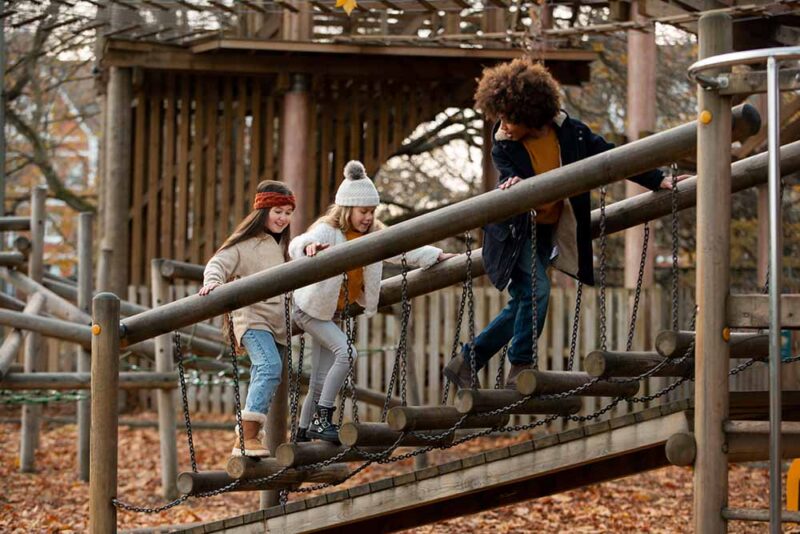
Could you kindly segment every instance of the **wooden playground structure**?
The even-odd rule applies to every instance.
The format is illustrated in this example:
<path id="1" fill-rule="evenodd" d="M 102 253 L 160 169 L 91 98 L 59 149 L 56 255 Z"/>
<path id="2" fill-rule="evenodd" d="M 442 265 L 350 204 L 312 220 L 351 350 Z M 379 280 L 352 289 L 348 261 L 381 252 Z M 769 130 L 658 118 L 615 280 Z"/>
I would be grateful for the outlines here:
<path id="1" fill-rule="evenodd" d="M 90 482 L 90 532 L 116 532 L 118 508 L 149 513 L 117 493 L 118 389 L 156 389 L 164 510 L 188 500 L 235 491 L 265 491 L 262 511 L 186 529 L 190 532 L 222 532 L 389 531 L 408 528 L 674 464 L 695 467 L 694 530 L 722 533 L 730 520 L 769 520 L 774 533 L 782 521 L 799 521 L 800 514 L 781 510 L 781 460 L 800 457 L 800 396 L 780 388 L 780 329 L 800 329 L 800 295 L 782 295 L 780 252 L 772 254 L 768 294 L 730 294 L 730 205 L 726 195 L 769 182 L 774 250 L 780 251 L 780 176 L 800 171 L 800 140 L 782 145 L 771 129 L 769 151 L 730 164 L 732 142 L 744 142 L 759 131 L 763 117 L 750 105 L 733 106 L 740 95 L 768 91 L 771 117 L 776 117 L 778 90 L 798 91 L 797 76 L 781 76 L 775 58 L 800 58 L 798 48 L 772 49 L 759 56 L 712 63 L 733 50 L 735 7 L 689 17 L 699 36 L 700 61 L 691 72 L 698 84 L 698 119 L 519 183 L 512 195 L 493 190 L 331 249 L 320 257 L 300 259 L 224 285 L 205 297 L 176 298 L 175 284 L 202 280 L 203 261 L 242 215 L 258 179 L 284 177 L 298 194 L 301 228 L 328 203 L 338 184 L 337 171 L 348 158 L 362 158 L 371 174 L 396 151 L 414 127 L 447 106 L 468 106 L 472 84 L 483 65 L 519 55 L 501 42 L 515 31 L 489 8 L 470 20 L 448 11 L 440 15 L 445 44 L 477 37 L 458 30 L 476 21 L 489 45 L 478 51 L 420 46 L 412 35 L 396 35 L 366 16 L 361 21 L 374 34 L 353 32 L 327 44 L 307 43 L 330 10 L 305 10 L 321 2 L 280 2 L 280 17 L 255 8 L 262 2 L 243 2 L 252 8 L 231 37 L 209 32 L 176 37 L 163 30 L 152 34 L 112 15 L 102 61 L 107 70 L 105 102 L 108 123 L 117 125 L 106 144 L 107 181 L 99 216 L 104 228 L 97 273 L 99 292 L 94 289 L 92 214 L 80 215 L 78 284 L 43 273 L 44 188 L 33 190 L 31 218 L 1 217 L 0 231 L 30 231 L 29 251 L 0 253 L 0 277 L 28 297 L 26 303 L 3 294 L 0 324 L 13 329 L 0 346 L 0 390 L 91 390 L 90 398 L 77 398 L 79 477 Z M 689 330 L 662 331 L 652 351 L 588 350 L 579 365 L 522 372 L 516 389 L 464 389 L 443 405 L 419 405 L 411 368 L 406 401 L 405 373 L 413 362 L 398 348 L 395 361 L 402 397 L 351 383 L 342 396 L 383 409 L 380 421 L 360 421 L 356 412 L 340 429 L 341 445 L 293 442 L 297 398 L 308 379 L 289 338 L 283 379 L 270 411 L 267 434 L 274 459 L 231 458 L 225 470 L 177 473 L 175 389 L 185 390 L 185 369 L 196 368 L 232 373 L 236 381 L 244 371 L 220 332 L 206 321 L 236 309 L 532 209 L 536 206 L 605 186 L 696 153 L 698 175 L 681 182 L 673 192 L 643 193 L 592 212 L 593 238 L 601 238 L 694 206 L 697 210 L 697 311 Z M 514 445 L 343 490 L 334 487 L 354 475 L 347 462 L 390 462 L 400 447 L 407 458 L 492 433 L 537 429 L 557 420 L 575 423 L 571 428 Z M 404 272 L 381 283 L 380 307 L 395 306 L 404 317 L 411 298 L 461 283 L 463 303 L 471 298 L 472 280 L 485 273 L 479 248 L 422 271 Z M 728 462 L 771 460 L 771 511 L 728 508 Z M 541 57 L 565 85 L 586 80 L 593 53 L 569 48 L 542 49 Z M 35 358 L 43 336 L 76 344 L 76 373 L 44 373 Z M 760 362 L 770 365 L 770 390 L 754 394 L 729 393 L 728 379 Z M 32 470 L 40 408 L 23 406 L 20 468 Z M 692 400 L 668 402 L 619 417 L 603 418 L 616 404 L 652 402 L 693 380 Z M 154 361 L 153 370 L 120 372 L 120 355 L 127 351 Z M 670 378 L 668 387 L 640 396 L 640 381 L 653 376 Z M 332 486 L 331 493 L 285 502 L 286 494 L 309 489 Z M 587 397 L 609 397 L 613 401 L 591 413 L 578 414 Z M 768 63 L 768 71 L 729 72 L 736 61 Z M 136 303 L 138 288 L 149 290 L 151 307 Z M 529 424 L 510 424 L 515 413 L 536 416 Z M 370 42 L 395 40 L 404 46 L 369 48 Z M 23 344 L 26 363 L 22 369 L 12 363 Z M 387 52 L 404 58 L 387 67 Z M 731 358 L 749 358 L 745 364 L 731 365 Z M 285 41 L 263 40 L 280 32 Z M 27 261 L 27 277 L 15 269 Z M 192 427 L 184 405 L 187 431 Z"/>

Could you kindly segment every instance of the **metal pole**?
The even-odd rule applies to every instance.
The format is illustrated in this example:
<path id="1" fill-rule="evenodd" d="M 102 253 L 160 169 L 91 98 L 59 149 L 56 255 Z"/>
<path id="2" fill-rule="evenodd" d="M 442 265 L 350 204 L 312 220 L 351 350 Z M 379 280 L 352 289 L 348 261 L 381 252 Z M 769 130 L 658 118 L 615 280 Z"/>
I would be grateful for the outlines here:
<path id="1" fill-rule="evenodd" d="M 93 236 L 92 227 L 94 218 L 92 213 L 87 212 L 79 214 L 78 240 L 78 274 L 77 305 L 85 313 L 90 313 L 91 303 L 93 292 L 93 269 L 92 258 Z M 89 443 L 91 416 L 91 410 L 90 401 L 86 399 L 77 401 L 78 445 L 77 443 L 78 471 L 79 480 L 89 481 Z M 83 346 L 77 345 L 76 350 L 78 372 L 89 372 L 91 367 L 91 360 L 90 353 Z"/>
<path id="2" fill-rule="evenodd" d="M 723 423 L 728 417 L 729 405 L 728 390 L 729 346 L 722 335 L 727 322 L 726 305 L 729 288 L 731 203 L 727 200 L 731 187 L 731 130 L 730 97 L 720 96 L 717 91 L 698 87 L 697 155 L 698 167 L 697 192 L 697 300 L 699 310 L 697 318 L 695 372 L 695 434 L 697 449 L 694 477 L 694 531 L 701 534 L 725 532 L 728 526 L 721 512 L 726 507 L 728 495 L 728 461 Z M 699 54 L 701 59 L 730 51 L 732 47 L 732 21 L 728 15 L 712 14 L 699 19 Z"/>
<path id="3" fill-rule="evenodd" d="M 770 533 L 777 534 L 781 532 L 782 491 L 781 454 L 781 303 L 782 246 L 780 183 L 780 107 L 779 68 L 774 57 L 769 57 L 767 61 L 768 129 L 769 173 L 768 181 L 769 197 L 770 270 L 769 275 L 769 357 L 769 381 L 770 417 L 769 421 L 770 439 L 770 507 Z"/>
<path id="4" fill-rule="evenodd" d="M 107 534 L 116 532 L 116 509 L 112 501 L 117 492 L 118 416 L 119 350 L 119 299 L 112 293 L 102 293 L 93 298 L 92 352 L 91 357 L 91 418 L 92 424 L 90 454 L 90 489 L 89 532 L 93 534 Z"/>
<path id="5" fill-rule="evenodd" d="M 173 499 L 177 497 L 177 454 L 175 434 L 176 412 L 174 390 L 160 390 L 156 392 L 159 426 L 159 436 L 161 459 L 162 492 L 166 499 Z M 173 371 L 173 344 L 170 334 L 165 334 L 155 338 L 155 364 L 157 372 L 165 373 Z M 161 260 L 153 259 L 151 265 L 152 303 L 154 307 L 163 305 L 170 300 L 169 282 L 160 275 Z"/>

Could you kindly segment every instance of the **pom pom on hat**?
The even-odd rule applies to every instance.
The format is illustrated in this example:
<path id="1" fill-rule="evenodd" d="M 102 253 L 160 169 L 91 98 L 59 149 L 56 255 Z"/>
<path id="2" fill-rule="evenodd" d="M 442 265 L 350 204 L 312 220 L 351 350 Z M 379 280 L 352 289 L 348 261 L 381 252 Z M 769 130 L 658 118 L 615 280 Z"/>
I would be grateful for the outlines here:
<path id="1" fill-rule="evenodd" d="M 367 175 L 364 165 L 360 161 L 352 160 L 345 165 L 344 172 L 345 179 L 338 188 L 335 199 L 335 203 L 340 206 L 345 206 L 376 207 L 380 202 L 379 194 L 372 181 Z"/>

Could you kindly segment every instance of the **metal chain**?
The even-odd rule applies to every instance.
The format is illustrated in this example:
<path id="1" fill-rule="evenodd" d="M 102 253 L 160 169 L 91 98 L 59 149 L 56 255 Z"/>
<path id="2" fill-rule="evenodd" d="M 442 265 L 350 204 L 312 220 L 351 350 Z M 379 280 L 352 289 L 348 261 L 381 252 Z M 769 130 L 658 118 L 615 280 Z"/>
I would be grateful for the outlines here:
<path id="1" fill-rule="evenodd" d="M 538 369 L 538 322 L 537 289 L 537 278 L 536 273 L 538 257 L 537 250 L 537 227 L 536 218 L 537 214 L 536 210 L 532 209 L 529 214 L 530 236 L 531 270 L 530 274 L 532 323 L 532 329 L 530 333 L 532 339 L 531 356 L 531 363 L 532 367 Z"/>
<path id="2" fill-rule="evenodd" d="M 186 386 L 183 353 L 180 340 L 181 333 L 177 330 L 173 335 L 173 339 L 177 361 L 182 399 L 182 405 L 183 413 L 191 464 L 192 472 L 198 472 L 195 452 L 190 414 Z"/>
<path id="3" fill-rule="evenodd" d="M 505 363 L 509 346 L 507 343 L 503 348 L 496 376 L 495 381 L 494 389 L 501 389 L 504 385 L 504 375 Z"/>
<path id="4" fill-rule="evenodd" d="M 578 282 L 576 293 L 576 301 L 570 345 L 570 350 L 567 369 L 570 371 L 574 370 L 574 364 L 577 345 L 577 340 L 580 322 L 580 317 L 582 302 L 582 282 Z"/>
<path id="5" fill-rule="evenodd" d="M 678 191 L 677 166 L 674 162 L 670 167 L 671 187 L 671 259 L 672 263 L 671 268 L 671 326 L 673 331 L 678 331 L 679 325 L 679 319 L 678 315 L 679 309 L 679 266 L 678 262 L 679 244 L 679 226 L 678 203 Z"/>
<path id="6" fill-rule="evenodd" d="M 599 290 L 600 306 L 600 331 L 601 351 L 607 351 L 607 345 L 606 288 L 606 271 L 607 267 L 606 262 L 607 241 L 606 228 L 606 215 L 605 211 L 606 203 L 606 186 L 600 187 L 600 255 L 600 286 Z"/>
<path id="7" fill-rule="evenodd" d="M 650 229 L 649 224 L 645 223 L 644 227 L 642 252 L 639 267 L 631 316 L 627 337 L 626 348 L 629 353 L 632 349 L 641 294 L 644 274 L 647 259 L 648 245 Z"/>
<path id="8" fill-rule="evenodd" d="M 297 370 L 295 373 L 292 363 L 293 356 L 291 311 L 290 309 L 293 297 L 292 292 L 284 296 L 284 309 L 286 328 L 287 363 L 288 369 L 290 409 L 290 440 L 293 444 L 296 442 L 298 427 L 298 414 L 300 391 L 300 384 L 303 366 L 304 350 L 305 339 L 301 334 L 298 357 Z"/>
<path id="9" fill-rule="evenodd" d="M 349 275 L 345 271 L 343 279 L 344 307 L 342 311 L 342 319 L 347 341 L 348 370 L 343 387 L 341 391 L 340 410 L 338 418 L 338 427 L 342 426 L 345 408 L 345 402 L 348 395 L 351 399 L 351 411 L 354 424 L 359 422 L 359 416 L 356 398 L 354 371 L 355 360 L 353 347 L 354 339 L 354 334 L 353 319 L 350 314 Z"/>
<path id="10" fill-rule="evenodd" d="M 407 388 L 406 384 L 407 364 L 407 333 L 410 314 L 410 304 L 408 296 L 408 287 L 407 278 L 408 266 L 404 252 L 401 256 L 402 269 L 401 280 L 401 326 L 397 348 L 395 352 L 394 362 L 380 418 L 380 422 L 385 422 L 394 389 L 400 374 L 399 383 L 399 387 L 401 398 L 401 406 L 407 406 Z"/>
<path id="11" fill-rule="evenodd" d="M 467 280 L 465 279 L 462 285 L 462 291 L 457 316 L 453 341 L 450 358 L 451 360 L 457 356 L 459 345 L 467 296 Z M 442 395 L 441 405 L 446 405 L 449 393 L 450 385 L 449 380 L 445 380 Z M 471 269 L 470 258 L 468 257 L 467 279 L 471 279 Z"/>
<path id="12" fill-rule="evenodd" d="M 465 234 L 466 254 L 466 275 L 465 286 L 467 302 L 468 318 L 469 359 L 470 363 L 470 379 L 472 388 L 477 388 L 479 382 L 477 374 L 477 365 L 475 353 L 475 308 L 473 282 L 472 273 L 473 273 L 472 262 L 472 248 L 471 250 L 472 239 L 471 232 L 467 231 Z"/>

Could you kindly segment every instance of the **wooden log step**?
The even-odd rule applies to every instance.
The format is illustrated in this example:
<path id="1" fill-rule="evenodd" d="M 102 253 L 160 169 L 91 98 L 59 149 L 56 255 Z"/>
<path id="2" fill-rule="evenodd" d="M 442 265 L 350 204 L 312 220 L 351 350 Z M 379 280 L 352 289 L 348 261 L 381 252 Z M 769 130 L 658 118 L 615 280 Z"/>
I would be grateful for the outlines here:
<path id="1" fill-rule="evenodd" d="M 90 373 L 37 373 L 13 373 L 0 380 L 0 389 L 15 390 L 67 390 L 90 389 Z M 119 389 L 173 389 L 178 387 L 178 373 L 174 372 L 164 373 L 136 371 L 138 372 L 119 372 Z"/>
<path id="2" fill-rule="evenodd" d="M 20 252 L 0 252 L 0 266 L 11 267 L 16 267 L 22 265 L 25 261 L 25 256 Z"/>
<path id="3" fill-rule="evenodd" d="M 517 391 L 523 395 L 553 395 L 573 390 L 593 380 L 595 376 L 582 372 L 556 371 L 542 371 L 529 369 L 520 373 L 517 378 Z M 639 389 L 639 384 L 635 382 L 621 383 L 615 383 L 607 381 L 597 381 L 574 395 L 579 396 L 587 396 L 630 397 L 636 395 Z"/>
<path id="4" fill-rule="evenodd" d="M 388 411 L 386 421 L 390 429 L 399 432 L 417 430 L 434 430 L 452 427 L 458 421 L 463 418 L 465 414 L 459 412 L 456 408 L 449 406 L 402 406 L 393 408 Z M 464 429 L 479 428 L 489 428 L 507 425 L 509 418 L 508 413 L 496 416 L 488 416 L 478 415 L 468 416 L 458 427 Z"/>
<path id="5" fill-rule="evenodd" d="M 768 334 L 738 333 L 731 333 L 729 342 L 731 358 L 766 358 L 769 353 L 769 347 Z M 682 358 L 695 338 L 695 331 L 662 331 L 657 335 L 655 345 L 657 352 L 661 355 L 668 358 Z"/>
<path id="6" fill-rule="evenodd" d="M 290 469 L 268 482 L 255 482 L 251 480 L 239 480 L 237 486 L 229 491 L 251 491 L 295 488 L 303 483 L 329 483 L 336 484 L 345 480 L 349 474 L 348 466 L 342 463 L 338 463 L 316 470 L 302 470 Z M 232 477 L 225 471 L 208 471 L 199 473 L 185 472 L 179 474 L 177 480 L 177 489 L 181 494 L 192 495 L 218 490 L 238 480 Z"/>
<path id="7" fill-rule="evenodd" d="M 507 406 L 525 397 L 517 391 L 500 389 L 473 389 L 459 391 L 456 397 L 455 406 L 460 413 L 475 413 L 492 411 Z M 508 411 L 509 414 L 550 414 L 569 415 L 578 412 L 582 405 L 581 399 L 576 397 L 566 397 L 568 398 L 555 400 L 531 399 Z"/>
<path id="8" fill-rule="evenodd" d="M 345 451 L 348 451 L 338 461 L 345 462 L 364 460 L 365 458 L 361 451 L 372 454 L 383 452 L 386 447 L 361 447 L 357 450 L 342 445 L 338 445 L 324 441 L 313 441 L 301 443 L 284 443 L 278 446 L 274 454 L 278 464 L 283 467 L 294 467 L 314 464 L 334 457 Z"/>
<path id="9" fill-rule="evenodd" d="M 355 423 L 349 422 L 342 425 L 339 431 L 339 439 L 344 446 L 377 446 L 386 448 L 394 444 L 403 433 L 391 430 L 386 423 Z M 407 446 L 424 446 L 434 444 L 446 444 L 452 442 L 454 438 L 454 433 L 435 441 L 427 440 L 420 436 L 412 434 L 405 435 L 398 445 Z M 419 432 L 424 436 L 435 436 L 442 433 L 445 429 L 437 431 Z"/>
<path id="10" fill-rule="evenodd" d="M 738 462 L 765 461 L 769 459 L 769 421 L 730 421 L 725 423 L 726 440 L 728 456 L 728 461 L 734 463 Z M 665 447 L 666 456 L 672 465 L 685 466 L 693 465 L 696 457 L 697 447 L 694 435 L 690 431 L 672 435 L 668 440 Z M 800 457 L 800 422 L 783 422 L 781 428 L 782 458 L 787 459 Z"/>
<path id="11" fill-rule="evenodd" d="M 583 367 L 590 377 L 636 377 L 652 370 L 666 361 L 666 364 L 650 376 L 680 377 L 687 376 L 693 372 L 694 366 L 694 357 L 679 362 L 665 357 L 656 352 L 625 352 L 593 351 L 584 359 Z"/>

